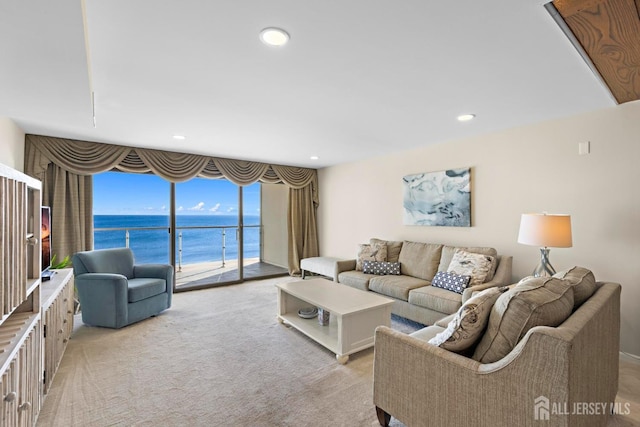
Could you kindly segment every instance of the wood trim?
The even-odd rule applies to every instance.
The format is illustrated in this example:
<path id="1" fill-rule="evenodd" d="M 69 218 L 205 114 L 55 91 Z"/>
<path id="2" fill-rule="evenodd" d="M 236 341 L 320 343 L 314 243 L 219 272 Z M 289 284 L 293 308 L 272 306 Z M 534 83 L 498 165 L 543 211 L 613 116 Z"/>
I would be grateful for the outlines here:
<path id="1" fill-rule="evenodd" d="M 574 15 L 580 12 L 584 9 L 589 9 L 596 6 L 602 2 L 602 0 L 557 0 L 553 1 L 554 5 L 561 14 L 565 20 L 569 17 Z"/>
<path id="2" fill-rule="evenodd" d="M 640 0 L 554 0 L 554 5 L 586 52 L 619 104 L 640 99 L 640 13 Z"/>

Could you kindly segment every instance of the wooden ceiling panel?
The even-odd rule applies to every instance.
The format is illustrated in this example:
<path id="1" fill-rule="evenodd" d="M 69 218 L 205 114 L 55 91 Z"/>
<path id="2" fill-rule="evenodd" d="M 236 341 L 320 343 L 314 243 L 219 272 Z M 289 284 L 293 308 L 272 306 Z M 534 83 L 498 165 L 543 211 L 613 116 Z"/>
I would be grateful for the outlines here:
<path id="1" fill-rule="evenodd" d="M 640 0 L 554 0 L 553 4 L 584 49 L 614 96 L 618 103 L 623 103 L 640 99 Z"/>

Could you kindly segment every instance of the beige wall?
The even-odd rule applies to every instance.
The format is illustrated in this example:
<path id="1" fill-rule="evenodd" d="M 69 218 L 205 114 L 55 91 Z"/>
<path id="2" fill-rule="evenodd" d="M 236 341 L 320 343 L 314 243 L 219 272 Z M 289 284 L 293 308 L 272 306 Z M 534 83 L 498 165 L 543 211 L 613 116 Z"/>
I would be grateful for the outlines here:
<path id="1" fill-rule="evenodd" d="M 261 184 L 261 217 L 263 228 L 263 261 L 275 265 L 288 269 L 287 230 L 287 216 L 288 194 L 288 187 L 280 184 Z"/>
<path id="2" fill-rule="evenodd" d="M 579 265 L 591 268 L 597 279 L 622 283 L 623 288 L 621 326 L 622 350 L 640 356 L 640 101 L 584 115 L 398 153 L 384 157 L 326 168 L 319 171 L 320 206 L 319 211 L 319 230 L 322 255 L 354 258 L 357 245 L 373 237 L 453 244 L 494 246 L 500 253 L 514 255 L 513 281 L 531 273 L 539 260 L 539 249 L 516 243 L 521 213 L 530 212 L 566 213 L 572 215 L 573 248 L 551 249 L 551 262 L 558 271 Z M 402 224 L 402 179 L 404 175 L 460 167 L 472 167 L 472 228 L 406 226 Z M 578 156 L 578 142 L 591 141 L 591 154 Z"/>
<path id="3" fill-rule="evenodd" d="M 17 126 L 13 120 L 5 117 L 0 117 L 0 162 L 22 172 L 24 171 L 24 141 L 25 135 L 23 131 Z"/>

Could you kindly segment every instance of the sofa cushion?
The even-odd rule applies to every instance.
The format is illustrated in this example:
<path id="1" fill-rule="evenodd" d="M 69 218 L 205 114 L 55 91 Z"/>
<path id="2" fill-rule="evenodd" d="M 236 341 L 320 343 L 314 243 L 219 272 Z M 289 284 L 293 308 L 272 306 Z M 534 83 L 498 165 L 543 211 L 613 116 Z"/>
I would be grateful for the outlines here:
<path id="1" fill-rule="evenodd" d="M 424 307 L 441 313 L 448 314 L 454 313 L 462 306 L 462 295 L 443 289 L 431 286 L 425 286 L 414 289 L 409 292 L 409 297 L 408 302 L 417 306 Z"/>
<path id="2" fill-rule="evenodd" d="M 155 278 L 134 278 L 128 280 L 128 302 L 131 303 L 137 302 L 165 292 L 166 292 L 166 280 Z"/>
<path id="3" fill-rule="evenodd" d="M 369 243 L 372 244 L 379 243 L 383 243 L 387 245 L 387 262 L 398 262 L 399 255 L 402 247 L 403 243 L 402 241 L 386 241 L 381 239 L 371 238 Z"/>
<path id="4" fill-rule="evenodd" d="M 429 282 L 414 277 L 402 275 L 398 276 L 392 275 L 394 276 L 373 276 L 369 282 L 369 290 L 398 299 L 406 301 L 408 300 L 409 292 L 410 290 L 428 285 Z"/>
<path id="5" fill-rule="evenodd" d="M 387 248 L 386 244 L 380 243 L 374 244 L 360 244 L 357 256 L 356 266 L 356 270 L 362 271 L 364 261 L 374 261 L 381 262 L 387 260 Z"/>
<path id="6" fill-rule="evenodd" d="M 363 261 L 363 273 L 369 274 L 380 275 L 400 275 L 400 263 L 396 262 L 383 262 L 367 261 Z"/>
<path id="7" fill-rule="evenodd" d="M 425 280 L 431 281 L 435 275 L 440 260 L 442 245 L 438 244 L 423 243 L 404 241 L 399 256 L 399 261 L 401 264 L 401 270 L 402 274 L 419 278 Z"/>
<path id="8" fill-rule="evenodd" d="M 486 332 L 480 341 L 472 358 L 482 363 L 491 363 L 501 359 L 509 353 L 529 330 L 536 326 L 547 326 L 556 327 L 569 317 L 573 309 L 574 300 L 572 287 L 564 280 L 557 278 L 534 277 L 526 279 L 499 297 L 492 309 Z"/>
<path id="9" fill-rule="evenodd" d="M 434 325 L 444 327 L 442 328 L 446 328 L 448 325 L 450 321 L 452 321 L 455 316 L 456 316 L 457 312 L 452 314 L 451 314 L 442 318 L 434 323 Z"/>
<path id="10" fill-rule="evenodd" d="M 371 274 L 367 274 L 360 271 L 353 270 L 349 271 L 343 272 L 338 275 L 338 282 L 361 290 L 368 291 L 369 289 L 369 280 L 376 276 Z"/>
<path id="11" fill-rule="evenodd" d="M 485 282 L 491 270 L 492 266 L 495 261 L 494 257 L 487 255 L 473 253 L 459 249 L 455 252 L 447 271 L 462 275 L 471 276 L 469 286 L 473 286 L 481 284 Z"/>
<path id="12" fill-rule="evenodd" d="M 491 270 L 487 276 L 485 282 L 491 281 L 497 268 L 498 260 L 498 255 L 496 249 L 488 247 L 455 247 L 444 245 L 442 251 L 438 271 L 442 271 L 446 272 L 452 259 L 455 254 L 456 250 L 460 249 L 465 251 L 478 254 L 487 255 L 494 257 Z"/>
<path id="13" fill-rule="evenodd" d="M 409 335 L 415 338 L 425 341 L 430 341 L 434 337 L 443 331 L 445 331 L 443 327 L 432 325 L 418 330 L 411 333 Z"/>
<path id="14" fill-rule="evenodd" d="M 497 299 L 506 288 L 491 287 L 479 293 L 465 302 L 444 330 L 428 341 L 431 344 L 439 346 L 450 351 L 458 352 L 462 352 L 471 348 L 481 337 L 486 327 L 493 306 Z"/>
<path id="15" fill-rule="evenodd" d="M 566 271 L 560 272 L 553 275 L 553 277 L 561 278 L 570 283 L 573 288 L 574 294 L 574 310 L 578 307 L 593 295 L 597 288 L 595 277 L 591 271 L 582 267 L 576 266 Z"/>
<path id="16" fill-rule="evenodd" d="M 432 281 L 431 285 L 437 287 L 461 294 L 468 285 L 470 281 L 471 277 L 455 274 L 457 273 L 443 272 L 437 272 Z"/>

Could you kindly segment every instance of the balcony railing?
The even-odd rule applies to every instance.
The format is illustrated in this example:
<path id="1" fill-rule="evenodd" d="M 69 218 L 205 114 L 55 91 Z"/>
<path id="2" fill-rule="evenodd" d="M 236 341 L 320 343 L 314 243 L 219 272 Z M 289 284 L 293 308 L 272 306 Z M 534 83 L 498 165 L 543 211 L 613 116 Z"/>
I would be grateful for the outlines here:
<path id="1" fill-rule="evenodd" d="M 221 257 L 222 267 L 224 267 L 226 262 L 227 238 L 228 231 L 235 230 L 235 241 L 239 241 L 239 226 L 234 225 L 232 226 L 177 226 L 176 229 L 178 239 L 176 249 L 176 267 L 178 272 L 182 271 L 183 259 L 183 241 L 187 238 L 183 235 L 183 231 L 190 230 L 221 230 Z M 124 231 L 125 237 L 125 247 L 129 248 L 131 240 L 130 231 L 141 231 L 166 230 L 168 234 L 171 228 L 163 226 L 156 226 L 154 227 L 121 227 L 95 228 L 94 232 Z M 262 258 L 262 240 L 263 236 L 262 229 L 262 225 L 244 225 L 243 229 L 258 229 L 259 234 L 258 239 L 260 258 Z M 108 246 L 111 247 L 122 247 L 120 246 Z M 144 240 L 144 237 L 139 238 Z"/>

